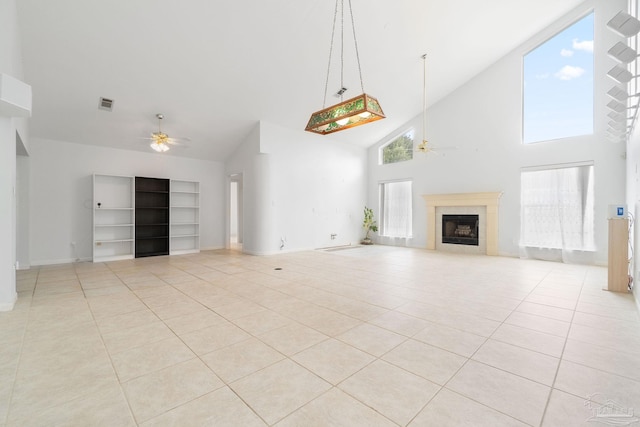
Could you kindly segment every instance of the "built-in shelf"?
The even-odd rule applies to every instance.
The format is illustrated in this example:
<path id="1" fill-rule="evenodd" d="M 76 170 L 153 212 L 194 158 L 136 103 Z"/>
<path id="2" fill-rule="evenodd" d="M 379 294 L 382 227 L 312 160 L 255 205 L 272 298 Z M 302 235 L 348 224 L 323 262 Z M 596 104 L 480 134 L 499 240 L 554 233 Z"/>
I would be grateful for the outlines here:
<path id="1" fill-rule="evenodd" d="M 134 208 L 120 207 L 99 207 L 95 208 L 94 207 L 95 211 L 99 211 L 118 210 L 125 210 L 129 211 L 134 210 Z"/>
<path id="2" fill-rule="evenodd" d="M 141 257 L 163 255 L 169 255 L 169 223 L 170 219 L 169 210 L 169 179 L 135 177 L 135 188 L 136 228 L 135 232 L 136 244 L 135 257 Z"/>
<path id="3" fill-rule="evenodd" d="M 199 182 L 140 177 L 94 174 L 93 179 L 93 258 L 94 262 L 119 260 L 151 256 L 199 252 L 200 245 L 199 238 Z"/>
<path id="4" fill-rule="evenodd" d="M 178 180 L 171 180 L 171 192 L 170 201 L 171 213 L 170 217 L 171 223 L 170 232 L 171 250 L 171 254 L 184 254 L 188 253 L 199 252 L 200 243 L 199 240 L 199 227 L 200 187 L 198 182 Z"/>
<path id="5" fill-rule="evenodd" d="M 93 262 L 120 260 L 132 258 L 134 253 L 134 227 L 135 219 L 133 187 L 135 178 L 128 176 L 119 176 L 95 174 L 93 180 Z"/>

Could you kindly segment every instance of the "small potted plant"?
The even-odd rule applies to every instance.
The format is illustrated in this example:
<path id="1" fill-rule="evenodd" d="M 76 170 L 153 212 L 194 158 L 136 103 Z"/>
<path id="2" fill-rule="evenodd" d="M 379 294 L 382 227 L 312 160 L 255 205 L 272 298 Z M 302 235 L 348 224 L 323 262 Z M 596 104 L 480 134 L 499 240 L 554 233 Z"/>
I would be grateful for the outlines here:
<path id="1" fill-rule="evenodd" d="M 364 239 L 360 242 L 364 245 L 369 245 L 373 244 L 373 243 L 369 235 L 373 231 L 374 233 L 378 231 L 378 227 L 374 218 L 373 210 L 365 206 L 364 209 L 364 216 L 363 227 L 366 232 Z"/>

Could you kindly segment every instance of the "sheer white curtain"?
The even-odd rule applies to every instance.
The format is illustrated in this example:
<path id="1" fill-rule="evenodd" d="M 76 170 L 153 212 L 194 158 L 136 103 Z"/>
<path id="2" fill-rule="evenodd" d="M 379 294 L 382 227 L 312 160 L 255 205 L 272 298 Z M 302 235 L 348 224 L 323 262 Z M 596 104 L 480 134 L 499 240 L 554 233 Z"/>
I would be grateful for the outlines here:
<path id="1" fill-rule="evenodd" d="M 580 166 L 530 171 L 522 171 L 521 176 L 521 246 L 525 256 L 536 256 L 535 248 L 562 250 L 562 259 L 567 260 L 567 254 L 573 251 L 591 251 L 595 250 L 594 237 L 594 199 L 593 194 L 594 178 L 593 165 Z"/>
<path id="2" fill-rule="evenodd" d="M 381 235 L 388 237 L 408 238 L 412 237 L 412 181 L 402 181 L 400 182 L 391 182 L 381 184 L 381 198 L 382 212 Z"/>

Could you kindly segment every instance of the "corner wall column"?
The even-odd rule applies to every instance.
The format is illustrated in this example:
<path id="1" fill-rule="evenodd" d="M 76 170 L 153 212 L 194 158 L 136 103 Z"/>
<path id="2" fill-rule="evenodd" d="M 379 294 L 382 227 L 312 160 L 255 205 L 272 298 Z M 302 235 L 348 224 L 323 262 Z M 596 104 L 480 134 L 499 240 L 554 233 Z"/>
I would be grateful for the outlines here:
<path id="1" fill-rule="evenodd" d="M 426 229 L 427 235 L 427 250 L 436 250 L 436 242 L 435 238 L 436 232 L 436 224 L 435 220 L 436 216 L 436 205 L 427 204 L 427 225 Z"/>
<path id="2" fill-rule="evenodd" d="M 0 237 L 0 311 L 7 311 L 12 310 L 17 299 L 15 265 L 16 267 L 16 243 L 17 237 L 16 204 L 16 175 L 17 161 L 16 157 L 17 133 L 14 118 L 25 118 L 31 116 L 32 104 L 32 94 L 31 87 L 18 79 L 6 74 L 0 73 Z"/>
<path id="3" fill-rule="evenodd" d="M 248 205 L 243 208 L 244 212 L 246 230 L 244 232 L 243 252 L 255 255 L 265 255 L 275 253 L 278 249 L 275 228 L 275 208 L 273 201 L 271 183 L 271 158 L 269 154 L 260 153 L 253 157 L 250 170 L 244 176 L 247 184 L 244 188 L 244 195 Z"/>
<path id="4" fill-rule="evenodd" d="M 16 132 L 11 118 L 0 116 L 0 236 L 4 236 L 0 240 L 0 311 L 8 311 L 12 310 L 17 299 L 15 270 L 16 252 L 16 199 L 15 194 L 16 172 L 16 142 L 15 138 Z"/>

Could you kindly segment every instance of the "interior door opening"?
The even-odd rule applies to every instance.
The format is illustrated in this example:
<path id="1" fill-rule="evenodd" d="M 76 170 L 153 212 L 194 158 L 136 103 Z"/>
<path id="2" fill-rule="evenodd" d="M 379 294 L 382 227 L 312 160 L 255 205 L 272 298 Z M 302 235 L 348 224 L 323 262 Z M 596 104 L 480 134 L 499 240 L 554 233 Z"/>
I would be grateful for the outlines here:
<path id="1" fill-rule="evenodd" d="M 243 229 L 242 225 L 243 221 L 242 208 L 242 174 L 235 174 L 230 176 L 229 220 L 229 243 L 230 249 L 238 250 L 242 250 L 243 236 Z"/>

